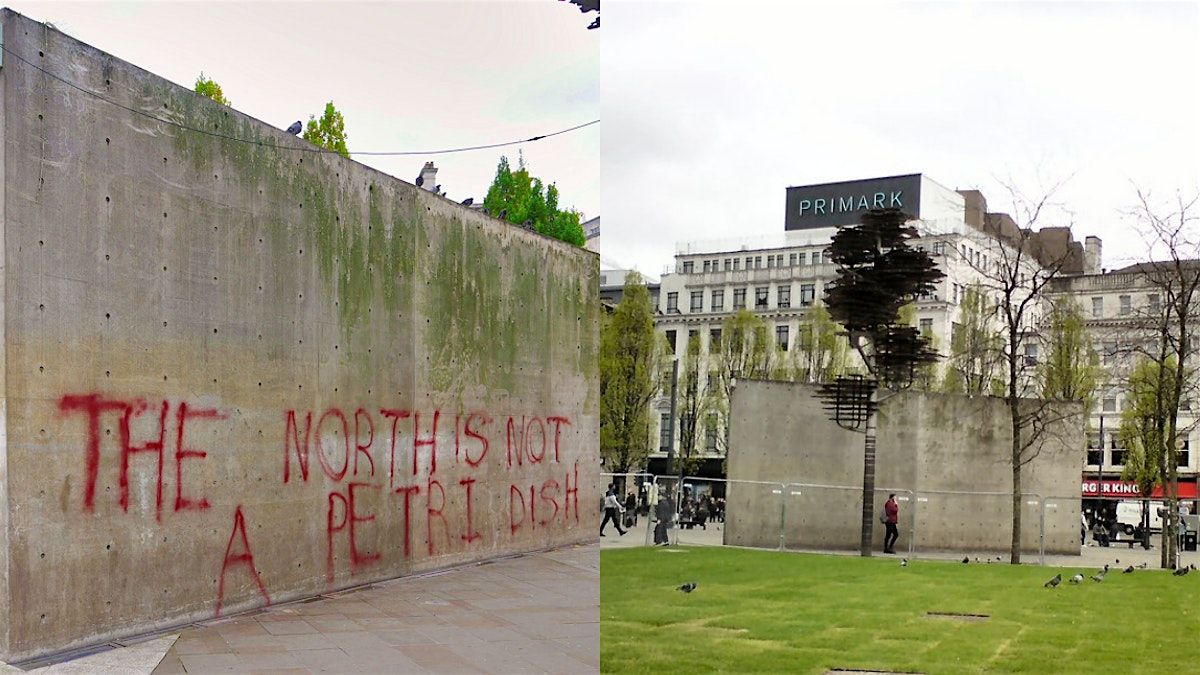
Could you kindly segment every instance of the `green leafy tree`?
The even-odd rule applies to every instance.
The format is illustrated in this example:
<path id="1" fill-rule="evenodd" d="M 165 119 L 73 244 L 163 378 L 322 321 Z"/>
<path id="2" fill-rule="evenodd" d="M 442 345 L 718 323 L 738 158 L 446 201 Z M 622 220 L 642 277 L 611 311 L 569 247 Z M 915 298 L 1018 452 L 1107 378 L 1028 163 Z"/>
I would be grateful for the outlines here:
<path id="1" fill-rule="evenodd" d="M 918 364 L 911 389 L 930 392 L 939 390 L 939 366 L 937 362 L 931 360 Z M 899 319 L 900 323 L 918 328 L 917 303 L 910 302 L 902 307 L 899 312 Z M 929 351 L 939 353 L 940 346 L 936 337 L 931 330 L 920 331 L 920 335 L 925 341 Z"/>
<path id="2" fill-rule="evenodd" d="M 707 418 L 704 386 L 702 381 L 706 373 L 703 362 L 700 346 L 699 334 L 689 336 L 679 375 L 678 410 L 679 444 L 675 469 L 684 474 L 694 473 L 701 463 L 698 451 L 699 439 L 704 429 L 703 421 Z"/>
<path id="3" fill-rule="evenodd" d="M 810 307 L 800 322 L 796 345 L 792 353 L 791 379 L 802 382 L 813 383 L 826 383 L 845 373 L 848 367 L 850 354 L 849 344 L 843 334 L 845 330 L 831 319 L 828 310 L 820 304 Z"/>
<path id="4" fill-rule="evenodd" d="M 1173 360 L 1169 357 L 1162 363 L 1150 358 L 1142 358 L 1131 371 L 1126 389 L 1126 405 L 1122 413 L 1118 436 L 1125 451 L 1122 479 L 1136 484 L 1143 499 L 1143 527 L 1147 526 L 1147 500 L 1155 486 L 1165 483 L 1169 478 L 1167 464 L 1173 454 L 1168 446 L 1167 409 L 1173 397 Z"/>
<path id="5" fill-rule="evenodd" d="M 716 424 L 717 445 L 722 456 L 727 456 L 729 443 L 729 404 L 734 384 L 738 378 L 764 379 L 770 376 L 774 367 L 775 349 L 766 323 L 748 310 L 743 309 L 723 320 L 719 348 L 715 349 L 711 366 L 713 377 L 713 386 L 708 389 L 707 408 L 710 414 L 707 418 L 710 424 Z"/>
<path id="6" fill-rule="evenodd" d="M 559 204 L 560 197 L 557 187 L 553 184 L 545 186 L 542 180 L 531 175 L 521 159 L 516 171 L 512 170 L 506 157 L 501 157 L 495 177 L 483 202 L 483 209 L 491 215 L 534 230 L 541 234 L 582 247 L 587 241 L 580 221 L 582 215 L 574 209 L 560 209 Z"/>
<path id="7" fill-rule="evenodd" d="M 600 450 L 608 471 L 620 473 L 643 468 L 651 449 L 651 404 L 662 385 L 662 375 L 666 349 L 663 338 L 655 332 L 649 292 L 637 273 L 630 273 L 626 278 L 623 295 L 614 312 L 602 320 L 600 352 Z"/>
<path id="8" fill-rule="evenodd" d="M 897 388 L 911 386 L 919 366 L 937 358 L 915 327 L 901 323 L 899 314 L 903 306 L 934 290 L 936 282 L 943 277 L 928 252 L 911 246 L 909 242 L 918 235 L 916 229 L 906 224 L 909 217 L 898 209 L 874 209 L 863 214 L 860 225 L 839 228 L 830 245 L 831 261 L 837 266 L 837 278 L 827 286 L 825 301 L 832 318 L 847 328 L 853 345 L 870 374 L 886 387 Z M 871 556 L 875 503 L 875 417 L 873 413 L 867 416 L 865 428 L 863 490 L 860 549 L 861 556 Z M 872 393 L 870 403 L 875 404 L 876 396 Z"/>
<path id="9" fill-rule="evenodd" d="M 194 91 L 199 94 L 209 98 L 225 106 L 231 106 L 231 102 L 224 96 L 221 86 L 215 81 L 206 77 L 202 71 L 196 81 L 194 87 Z"/>
<path id="10" fill-rule="evenodd" d="M 1072 299 L 1062 298 L 1053 302 L 1048 315 L 1048 328 L 1046 332 L 1046 352 L 1044 361 L 1039 365 L 1039 377 L 1043 397 L 1047 399 L 1077 401 L 1084 404 L 1084 419 L 1088 420 L 1095 403 L 1095 395 L 1101 374 L 1098 356 L 1092 346 L 1091 338 L 1081 311 Z"/>
<path id="11" fill-rule="evenodd" d="M 304 139 L 320 147 L 337 152 L 344 157 L 350 157 L 346 142 L 348 137 L 345 131 L 345 123 L 342 113 L 335 108 L 333 102 L 331 101 L 326 104 L 323 115 L 319 119 L 311 115 L 303 134 Z"/>
<path id="12" fill-rule="evenodd" d="M 947 372 L 944 385 L 946 392 L 976 396 L 985 395 L 994 391 L 999 381 L 998 375 L 1003 359 L 1003 338 L 993 324 L 994 308 L 979 287 L 971 286 L 966 289 L 960 308 L 959 321 L 952 331 L 949 357 L 946 366 Z"/>

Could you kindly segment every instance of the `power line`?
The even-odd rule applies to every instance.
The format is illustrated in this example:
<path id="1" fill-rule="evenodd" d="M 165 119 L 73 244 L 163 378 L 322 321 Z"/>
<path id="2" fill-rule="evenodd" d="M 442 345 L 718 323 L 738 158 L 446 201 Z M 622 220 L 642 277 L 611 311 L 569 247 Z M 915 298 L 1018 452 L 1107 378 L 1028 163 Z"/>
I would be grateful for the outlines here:
<path id="1" fill-rule="evenodd" d="M 258 146 L 285 150 L 323 154 L 339 154 L 335 151 L 317 147 L 289 147 L 261 141 L 241 138 L 199 128 L 162 118 L 147 112 L 126 106 L 110 99 L 101 94 L 75 84 L 26 59 L 0 43 L 0 50 L 14 57 L 25 64 L 72 88 L 123 110 L 175 127 L 209 136 Z M 599 118 L 573 127 L 524 139 L 497 143 L 424 151 L 349 151 L 350 155 L 389 156 L 436 155 L 497 148 L 534 142 L 578 130 L 599 123 Z"/>

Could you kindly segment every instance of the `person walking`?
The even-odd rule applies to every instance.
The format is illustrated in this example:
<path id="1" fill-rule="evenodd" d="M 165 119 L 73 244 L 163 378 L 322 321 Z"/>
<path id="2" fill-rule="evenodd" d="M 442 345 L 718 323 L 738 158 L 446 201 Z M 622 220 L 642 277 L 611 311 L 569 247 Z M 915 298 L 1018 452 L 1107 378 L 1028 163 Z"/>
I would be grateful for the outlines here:
<path id="1" fill-rule="evenodd" d="M 884 541 L 884 553 L 890 554 L 894 554 L 894 547 L 895 543 L 898 538 L 898 505 L 895 499 L 895 494 L 890 494 L 888 499 L 884 505 L 884 522 L 886 529 Z"/>
<path id="2" fill-rule="evenodd" d="M 671 495 L 665 490 L 660 493 L 658 502 L 655 509 L 655 515 L 656 521 L 654 535 L 654 541 L 655 545 L 669 545 L 668 530 L 674 518 L 674 510 Z"/>
<path id="3" fill-rule="evenodd" d="M 637 499 L 633 492 L 629 492 L 625 501 L 625 511 L 627 515 L 626 517 L 632 521 L 629 524 L 630 527 L 636 527 L 637 523 Z"/>
<path id="4" fill-rule="evenodd" d="M 622 527 L 620 520 L 620 514 L 625 510 L 616 494 L 614 487 L 610 487 L 607 492 L 604 502 L 604 509 L 605 513 L 600 528 L 600 536 L 605 537 L 604 530 L 607 524 L 611 521 L 616 527 L 621 537 L 627 532 Z"/>

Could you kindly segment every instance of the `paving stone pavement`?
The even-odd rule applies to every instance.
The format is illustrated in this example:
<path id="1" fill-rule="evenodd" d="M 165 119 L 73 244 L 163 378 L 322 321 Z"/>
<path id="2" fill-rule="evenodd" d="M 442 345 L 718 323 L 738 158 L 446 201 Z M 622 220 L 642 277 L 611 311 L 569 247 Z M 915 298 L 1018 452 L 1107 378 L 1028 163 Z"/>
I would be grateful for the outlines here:
<path id="1" fill-rule="evenodd" d="M 587 544 L 480 564 L 425 576 L 401 578 L 342 593 L 271 608 L 266 611 L 185 630 L 155 670 L 154 674 L 235 672 L 242 673 L 599 673 L 599 545 Z"/>
<path id="2" fill-rule="evenodd" d="M 148 636 L 113 649 L 98 648 L 72 659 L 28 670 L 0 664 L 0 673 L 136 675 L 186 673 L 599 673 L 599 545 L 592 543 L 481 563 L 421 576 L 406 577 L 274 607 L 262 611 L 203 623 L 165 635 Z"/>

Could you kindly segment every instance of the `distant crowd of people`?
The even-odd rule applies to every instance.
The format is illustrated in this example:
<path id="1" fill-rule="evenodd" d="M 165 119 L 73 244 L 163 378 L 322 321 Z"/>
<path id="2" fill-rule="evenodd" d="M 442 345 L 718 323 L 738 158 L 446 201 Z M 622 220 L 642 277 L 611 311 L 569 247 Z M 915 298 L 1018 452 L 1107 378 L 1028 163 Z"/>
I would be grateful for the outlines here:
<path id="1" fill-rule="evenodd" d="M 670 489 L 659 490 L 657 502 L 654 506 L 655 534 L 655 544 L 668 544 L 667 530 L 677 524 L 680 528 L 691 529 L 698 526 L 706 530 L 709 523 L 725 523 L 725 499 L 707 494 L 695 497 L 690 489 L 685 488 L 677 512 Z M 600 536 L 606 536 L 605 530 L 610 522 L 614 525 L 620 535 L 624 535 L 631 528 L 636 526 L 640 515 L 644 517 L 649 516 L 651 497 L 644 485 L 638 495 L 631 491 L 622 500 L 616 485 L 610 485 L 606 491 L 602 506 L 603 515 L 600 530 Z"/>

